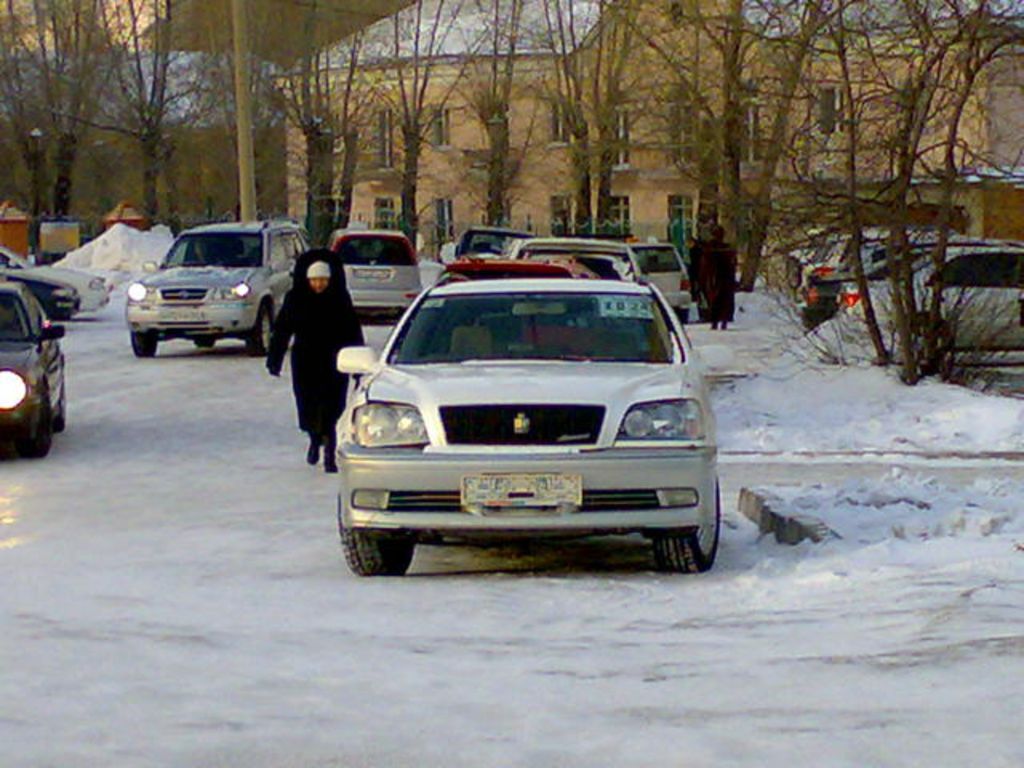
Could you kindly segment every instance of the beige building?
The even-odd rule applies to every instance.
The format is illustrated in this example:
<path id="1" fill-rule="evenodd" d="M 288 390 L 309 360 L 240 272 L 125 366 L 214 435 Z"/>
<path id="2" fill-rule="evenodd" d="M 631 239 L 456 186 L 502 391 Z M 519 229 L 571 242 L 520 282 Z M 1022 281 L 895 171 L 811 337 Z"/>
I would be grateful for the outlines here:
<path id="1" fill-rule="evenodd" d="M 696 117 L 697 108 L 676 99 L 673 69 L 647 45 L 634 44 L 622 76 L 624 94 L 614 111 L 614 155 L 611 167 L 609 218 L 639 238 L 668 238 L 673 220 L 694 221 L 701 195 L 708 195 L 707 178 L 701 179 L 700 141 L 716 142 L 716 123 Z M 427 102 L 433 105 L 422 154 L 417 191 L 421 248 L 429 253 L 470 225 L 485 223 L 487 190 L 487 128 L 475 107 L 487 58 L 449 55 L 434 62 Z M 510 180 L 505 224 L 541 234 L 563 232 L 573 221 L 575 187 L 569 130 L 559 105 L 558 56 L 533 53 L 517 57 L 509 112 L 511 121 Z M 962 140 L 979 165 L 978 173 L 966 175 L 957 193 L 962 229 L 976 235 L 1024 238 L 1024 191 L 1005 170 L 1024 166 L 1024 55 L 1011 56 L 982 81 L 963 119 Z M 372 69 L 374 108 L 367 110 L 351 219 L 373 228 L 399 225 L 403 149 L 393 67 L 381 63 Z M 815 62 L 796 102 L 787 140 L 798 150 L 784 158 L 776 185 L 797 189 L 841 177 L 844 145 L 841 94 L 832 62 Z M 749 191 L 759 183 L 770 109 L 757 89 L 774 87 L 766 64 L 755 59 L 748 82 L 751 91 L 743 103 L 742 183 Z M 882 185 L 891 168 L 891 152 L 876 146 L 877 157 L 865 159 L 865 179 Z M 306 210 L 300 162 L 289 176 L 290 213 L 301 218 Z M 923 182 L 914 189 L 923 219 L 937 198 L 933 186 Z M 704 67 L 713 93 L 717 62 L 707 57 L 693 65 L 681 62 L 691 76 Z M 895 119 L 895 107 L 889 102 L 868 118 L 886 126 Z M 684 53 L 697 57 L 701 47 L 686 30 Z M 593 56 L 593 35 L 573 56 Z M 596 207 L 597 181 L 590 190 Z M 871 76 L 865 67 L 865 89 Z"/>

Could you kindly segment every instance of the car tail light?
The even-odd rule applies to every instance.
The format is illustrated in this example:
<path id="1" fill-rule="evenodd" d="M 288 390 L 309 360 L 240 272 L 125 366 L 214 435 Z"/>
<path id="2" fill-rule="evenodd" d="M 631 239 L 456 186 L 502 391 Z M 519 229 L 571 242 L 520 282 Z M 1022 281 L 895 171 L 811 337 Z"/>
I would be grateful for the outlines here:
<path id="1" fill-rule="evenodd" d="M 684 291 L 689 292 L 691 288 L 690 281 L 684 277 L 680 279 L 680 291 Z"/>
<path id="2" fill-rule="evenodd" d="M 853 290 L 843 291 L 839 297 L 839 303 L 847 309 L 853 309 L 860 301 L 860 296 L 859 291 Z"/>
<path id="3" fill-rule="evenodd" d="M 831 266 L 819 266 L 813 268 L 812 275 L 816 277 L 822 278 L 830 276 L 835 273 L 835 268 Z"/>
<path id="4" fill-rule="evenodd" d="M 815 287 L 810 287 L 806 293 L 806 304 L 811 305 L 817 304 L 820 297 L 818 289 Z"/>

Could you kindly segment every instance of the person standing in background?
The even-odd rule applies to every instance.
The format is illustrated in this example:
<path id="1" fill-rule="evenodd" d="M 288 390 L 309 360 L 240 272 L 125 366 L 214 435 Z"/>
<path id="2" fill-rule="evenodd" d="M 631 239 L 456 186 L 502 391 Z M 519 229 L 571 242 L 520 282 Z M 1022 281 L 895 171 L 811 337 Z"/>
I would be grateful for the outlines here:
<path id="1" fill-rule="evenodd" d="M 708 315 L 712 329 L 726 329 L 729 322 L 734 321 L 735 307 L 737 252 L 725 241 L 723 228 L 718 224 L 714 224 L 711 229 L 711 239 L 701 243 L 695 251 L 699 253 L 700 261 L 698 268 L 701 292 L 706 300 Z"/>
<path id="2" fill-rule="evenodd" d="M 270 375 L 279 376 L 289 343 L 294 336 L 290 361 L 299 428 L 310 436 L 306 460 L 311 465 L 317 465 L 323 448 L 323 466 L 327 473 L 337 472 L 336 455 L 336 425 L 344 409 L 349 378 L 336 370 L 336 359 L 340 348 L 364 345 L 364 337 L 347 287 L 342 263 L 335 253 L 325 250 L 311 250 L 299 257 L 294 270 L 294 282 L 275 321 L 266 365 Z"/>

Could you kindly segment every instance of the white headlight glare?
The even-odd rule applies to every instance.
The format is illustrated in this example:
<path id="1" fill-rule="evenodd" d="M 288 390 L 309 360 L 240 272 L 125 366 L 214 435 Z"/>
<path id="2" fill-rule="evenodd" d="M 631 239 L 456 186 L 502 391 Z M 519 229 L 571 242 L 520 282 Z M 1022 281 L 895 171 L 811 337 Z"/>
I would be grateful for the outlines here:
<path id="1" fill-rule="evenodd" d="M 700 440 L 705 437 L 701 407 L 697 400 L 687 399 L 642 403 L 633 406 L 624 419 L 618 435 L 618 440 Z"/>
<path id="2" fill-rule="evenodd" d="M 357 444 L 364 447 L 426 446 L 429 440 L 423 420 L 418 410 L 412 406 L 398 404 L 370 403 L 356 409 L 354 416 L 355 435 Z"/>
<path id="3" fill-rule="evenodd" d="M 0 372 L 0 410 L 9 410 L 15 408 L 23 402 L 27 396 L 28 392 L 27 385 L 23 377 L 13 371 L 6 370 Z"/>
<path id="4" fill-rule="evenodd" d="M 246 283 L 242 282 L 237 285 L 232 289 L 235 296 L 239 298 L 244 298 L 248 296 L 251 291 L 251 287 Z"/>
<path id="5" fill-rule="evenodd" d="M 127 293 L 130 300 L 137 302 L 145 301 L 148 291 L 147 287 L 141 283 L 134 283 L 129 286 Z"/>

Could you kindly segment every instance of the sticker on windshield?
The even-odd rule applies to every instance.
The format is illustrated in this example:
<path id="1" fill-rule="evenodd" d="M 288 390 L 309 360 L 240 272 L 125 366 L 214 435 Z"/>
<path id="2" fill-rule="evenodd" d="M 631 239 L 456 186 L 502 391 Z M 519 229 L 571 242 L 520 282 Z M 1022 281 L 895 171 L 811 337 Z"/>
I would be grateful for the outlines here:
<path id="1" fill-rule="evenodd" d="M 602 317 L 640 319 L 651 320 L 654 316 L 650 301 L 644 297 L 616 296 L 601 296 L 599 300 L 599 315 Z"/>
<path id="2" fill-rule="evenodd" d="M 424 301 L 422 305 L 422 309 L 434 309 L 443 307 L 446 301 L 442 298 L 429 298 Z"/>

